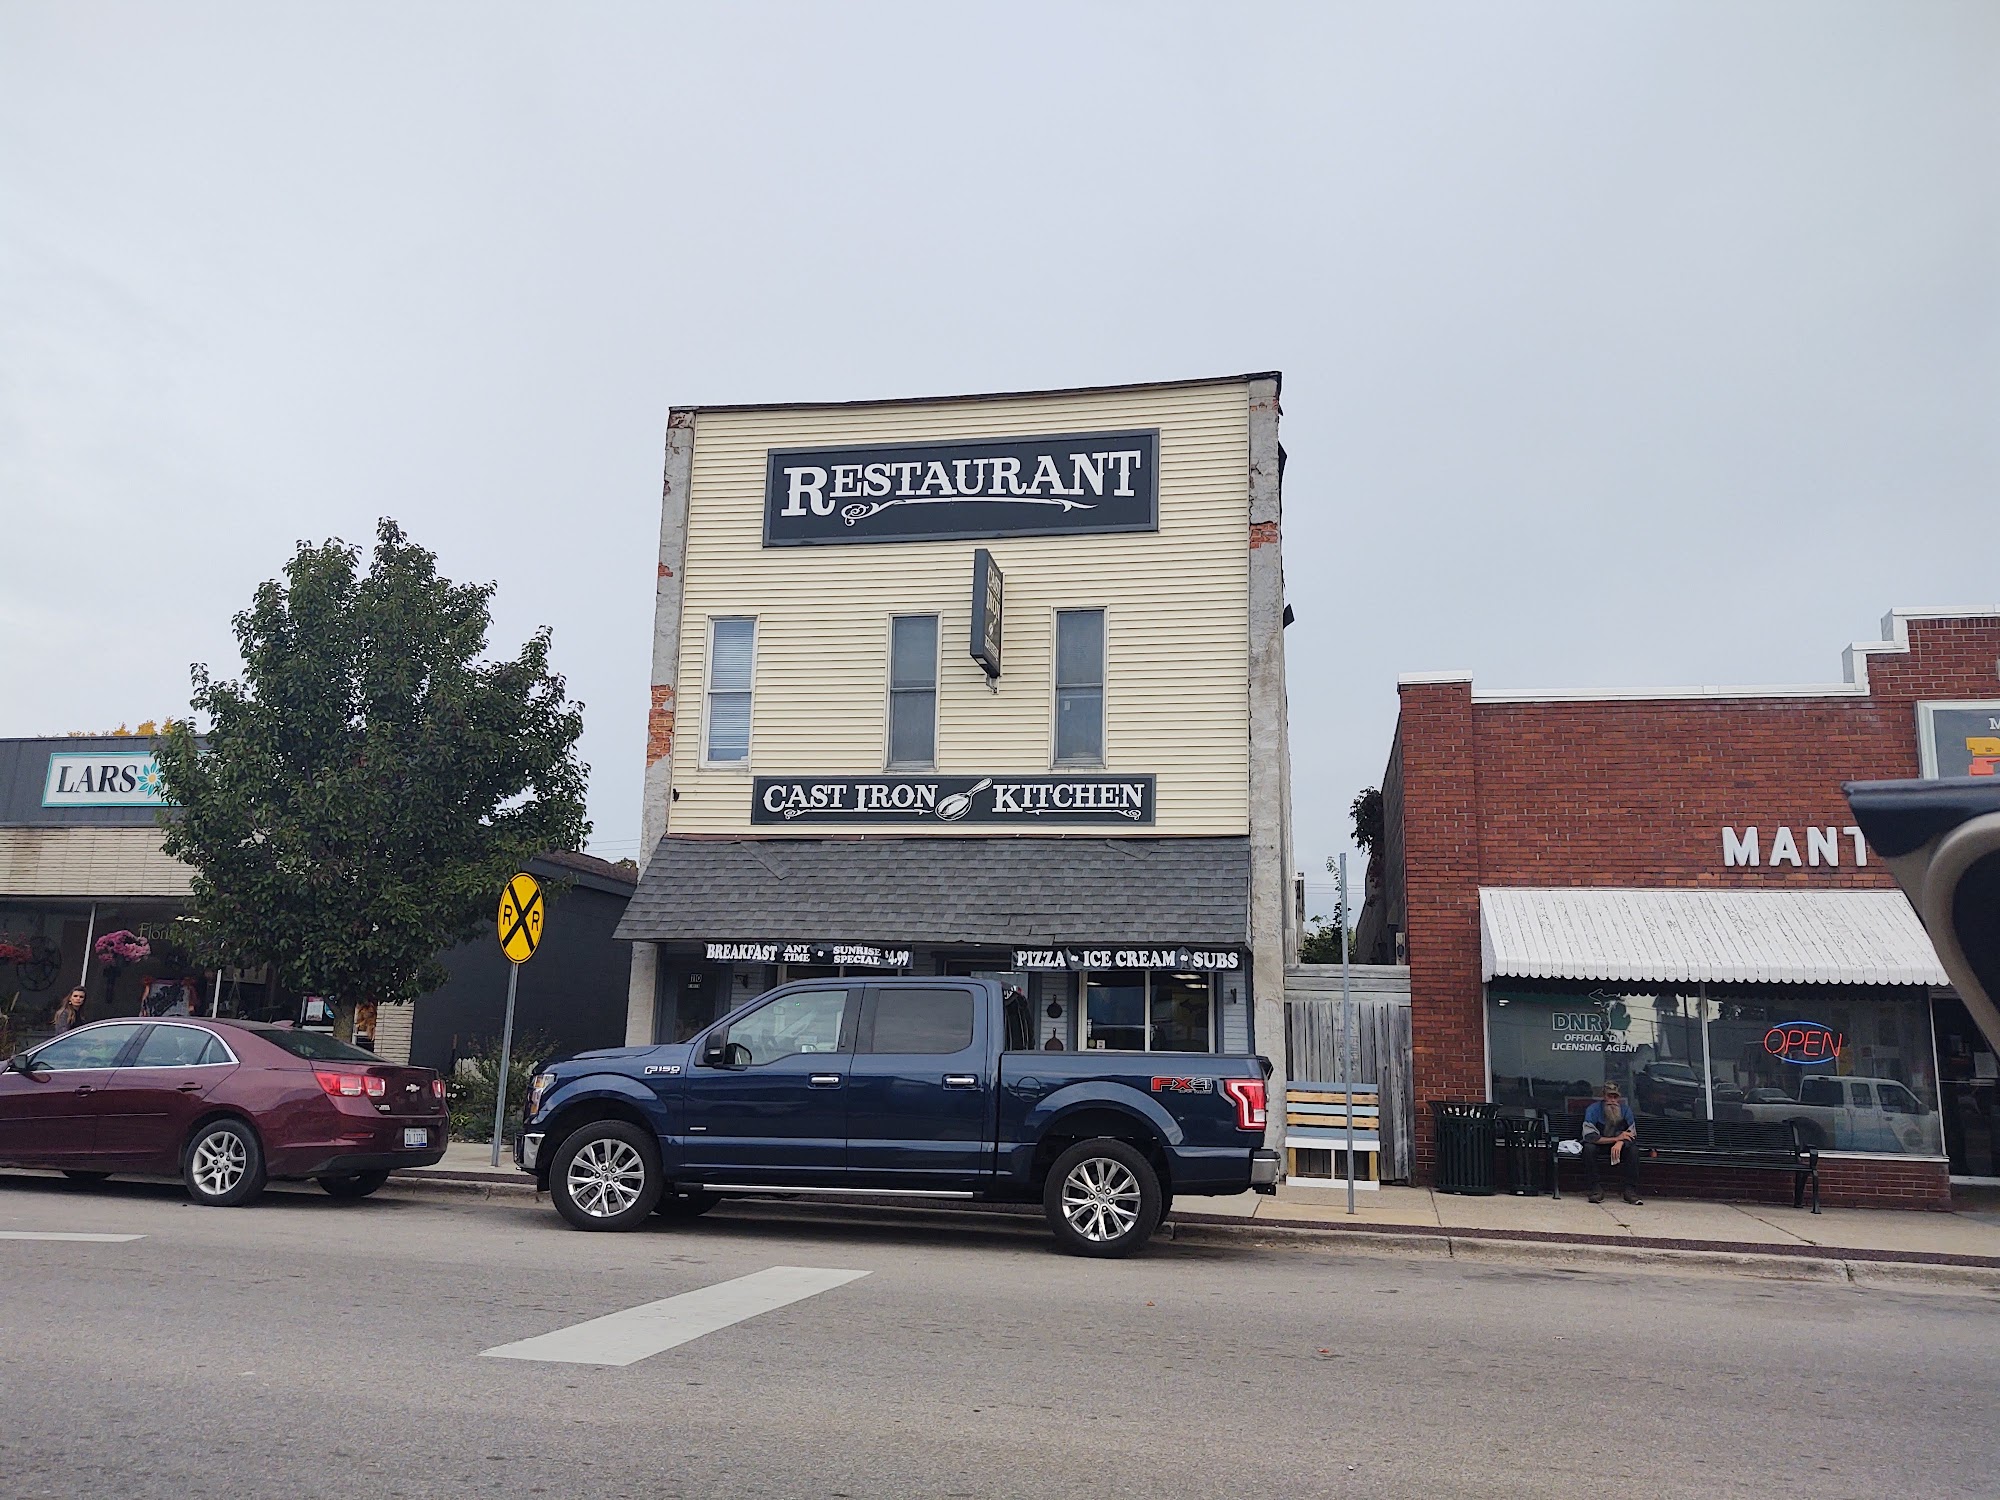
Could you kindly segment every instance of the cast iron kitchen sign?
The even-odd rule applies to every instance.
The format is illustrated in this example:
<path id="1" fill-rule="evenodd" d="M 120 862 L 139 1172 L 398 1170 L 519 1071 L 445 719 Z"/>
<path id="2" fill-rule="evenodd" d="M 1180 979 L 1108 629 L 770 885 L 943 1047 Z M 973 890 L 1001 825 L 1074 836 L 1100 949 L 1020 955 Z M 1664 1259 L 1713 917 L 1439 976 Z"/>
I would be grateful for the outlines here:
<path id="1" fill-rule="evenodd" d="M 1944 703 L 1928 702 L 1918 704 L 1921 767 L 1924 777 L 2000 777 L 2000 702 L 1972 702 Z"/>
<path id="2" fill-rule="evenodd" d="M 1157 531 L 1159 432 L 1155 429 L 968 441 L 770 450 L 767 461 L 764 545 L 775 546 Z"/>
<path id="3" fill-rule="evenodd" d="M 1015 777 L 760 777 L 753 780 L 752 824 L 1000 824 L 1044 826 L 1105 825 L 1151 825 L 1155 814 L 1155 776 L 1063 775 Z"/>

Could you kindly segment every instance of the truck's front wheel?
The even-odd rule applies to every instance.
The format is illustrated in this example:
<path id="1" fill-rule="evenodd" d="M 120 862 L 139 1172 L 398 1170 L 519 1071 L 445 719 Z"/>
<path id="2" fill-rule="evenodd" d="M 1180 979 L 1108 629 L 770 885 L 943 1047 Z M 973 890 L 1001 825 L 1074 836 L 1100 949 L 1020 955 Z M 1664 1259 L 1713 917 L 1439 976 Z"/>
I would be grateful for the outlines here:
<path id="1" fill-rule="evenodd" d="M 1101 1138 L 1082 1142 L 1066 1151 L 1052 1167 L 1044 1189 L 1044 1209 L 1059 1245 L 1069 1253 L 1106 1258 L 1129 1255 L 1145 1245 L 1160 1220 L 1164 1200 L 1156 1172 L 1143 1154 L 1124 1141 Z"/>
<path id="2" fill-rule="evenodd" d="M 572 1226 L 587 1230 L 620 1230 L 632 1227 L 649 1217 L 663 1192 L 663 1174 L 657 1145 L 647 1132 L 621 1120 L 601 1120 L 581 1126 L 564 1139 L 550 1167 L 550 1190 L 558 1211 Z"/>

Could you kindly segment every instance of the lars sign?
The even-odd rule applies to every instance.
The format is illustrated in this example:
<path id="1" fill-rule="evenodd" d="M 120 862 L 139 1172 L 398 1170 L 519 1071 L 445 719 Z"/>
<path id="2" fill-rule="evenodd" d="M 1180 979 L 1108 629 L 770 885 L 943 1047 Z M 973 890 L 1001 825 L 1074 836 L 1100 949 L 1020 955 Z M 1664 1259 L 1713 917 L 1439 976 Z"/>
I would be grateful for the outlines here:
<path id="1" fill-rule="evenodd" d="M 42 801 L 44 807 L 156 807 L 168 805 L 153 752 L 54 752 L 49 758 Z"/>
<path id="2" fill-rule="evenodd" d="M 1154 820 L 1156 778 L 1150 774 L 1134 776 L 937 777 L 791 778 L 758 777 L 753 780 L 751 819 L 752 824 L 841 823 L 1095 825 L 1151 824 Z"/>
<path id="3" fill-rule="evenodd" d="M 767 459 L 764 546 L 1147 531 L 1158 530 L 1158 431 L 1154 429 L 1007 439 L 771 450 Z"/>

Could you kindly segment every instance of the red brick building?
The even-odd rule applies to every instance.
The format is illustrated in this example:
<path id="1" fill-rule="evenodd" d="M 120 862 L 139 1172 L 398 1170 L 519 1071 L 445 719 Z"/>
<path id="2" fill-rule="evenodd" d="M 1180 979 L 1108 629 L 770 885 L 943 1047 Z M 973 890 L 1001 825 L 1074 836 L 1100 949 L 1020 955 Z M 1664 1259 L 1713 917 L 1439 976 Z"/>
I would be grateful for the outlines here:
<path id="1" fill-rule="evenodd" d="M 1427 1100 L 1480 1100 L 1573 1113 L 1610 1077 L 1647 1117 L 1794 1119 L 1821 1144 L 1827 1202 L 1912 1204 L 1948 1201 L 1948 1175 L 1994 1177 L 1996 1038 L 1982 1036 L 1951 994 L 1922 929 L 1879 861 L 1871 859 L 1840 790 L 1843 781 L 2000 772 L 2000 609 L 1991 612 L 1895 611 L 1884 621 L 1884 641 L 1850 647 L 1842 684 L 1582 694 L 1477 690 L 1465 674 L 1403 678 L 1398 728 L 1383 781 L 1384 839 L 1358 938 L 1363 958 L 1410 964 L 1418 1178 L 1428 1181 L 1434 1161 Z M 1773 1174 L 1736 1174 L 1709 1184 L 1659 1171 L 1658 1188 L 1787 1194 L 1790 1183 Z"/>

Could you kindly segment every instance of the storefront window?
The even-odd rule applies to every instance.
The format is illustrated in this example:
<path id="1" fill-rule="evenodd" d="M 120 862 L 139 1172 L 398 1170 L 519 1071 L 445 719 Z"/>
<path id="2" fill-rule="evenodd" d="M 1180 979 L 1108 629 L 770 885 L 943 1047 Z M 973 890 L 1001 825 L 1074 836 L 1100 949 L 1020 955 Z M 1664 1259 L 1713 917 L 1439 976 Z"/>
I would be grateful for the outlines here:
<path id="1" fill-rule="evenodd" d="M 1092 975 L 1086 985 L 1087 1047 L 1098 1050 L 1146 1051 L 1146 976 L 1140 975 Z"/>
<path id="2" fill-rule="evenodd" d="M 1213 1050 L 1213 1004 L 1211 983 L 1207 975 L 1160 973 L 1101 973 L 1088 976 L 1085 988 L 1086 1048 L 1101 1050 L 1206 1052 Z"/>
<path id="3" fill-rule="evenodd" d="M 1896 988 L 1805 986 L 1725 986 L 1628 989 L 1608 985 L 1494 984 L 1487 991 L 1492 1100 L 1560 1115 L 1580 1113 L 1608 1081 L 1618 1083 L 1640 1118 L 1797 1121 L 1802 1137 L 1826 1150 L 1937 1155 L 1943 1150 L 1926 1003 Z"/>

